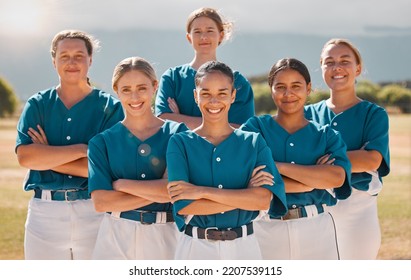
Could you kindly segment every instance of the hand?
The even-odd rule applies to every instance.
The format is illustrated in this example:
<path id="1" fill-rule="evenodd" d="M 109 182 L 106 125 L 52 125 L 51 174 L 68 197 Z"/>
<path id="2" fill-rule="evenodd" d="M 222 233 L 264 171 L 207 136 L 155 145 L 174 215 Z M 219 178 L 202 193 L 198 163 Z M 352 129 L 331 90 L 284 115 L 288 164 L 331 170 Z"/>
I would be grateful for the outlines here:
<path id="1" fill-rule="evenodd" d="M 169 107 L 173 113 L 179 114 L 180 112 L 179 113 L 179 108 L 175 100 L 174 99 L 169 97 L 167 100 L 168 102 Z"/>
<path id="2" fill-rule="evenodd" d="M 196 186 L 190 183 L 183 181 L 174 181 L 168 183 L 167 188 L 171 203 L 173 203 L 179 200 L 186 199 L 188 199 L 197 200 L 202 198 L 201 193 L 202 187 Z"/>
<path id="3" fill-rule="evenodd" d="M 250 188 L 260 187 L 264 185 L 270 185 L 270 186 L 274 184 L 274 179 L 273 175 L 268 172 L 262 170 L 267 166 L 263 165 L 262 165 L 255 168 L 252 173 L 252 176 L 249 182 L 247 187 Z"/>
<path id="4" fill-rule="evenodd" d="M 34 129 L 30 127 L 28 131 L 28 135 L 30 136 L 33 143 L 40 144 L 48 145 L 48 141 L 46 135 L 44 131 L 39 124 L 38 126 L 37 124 L 37 129 L 40 131 L 38 132 Z"/>
<path id="5" fill-rule="evenodd" d="M 327 154 L 323 156 L 318 159 L 316 163 L 318 165 L 323 165 L 327 164 L 330 165 L 334 165 L 335 158 L 330 159 L 329 160 L 330 156 L 331 155 Z"/>

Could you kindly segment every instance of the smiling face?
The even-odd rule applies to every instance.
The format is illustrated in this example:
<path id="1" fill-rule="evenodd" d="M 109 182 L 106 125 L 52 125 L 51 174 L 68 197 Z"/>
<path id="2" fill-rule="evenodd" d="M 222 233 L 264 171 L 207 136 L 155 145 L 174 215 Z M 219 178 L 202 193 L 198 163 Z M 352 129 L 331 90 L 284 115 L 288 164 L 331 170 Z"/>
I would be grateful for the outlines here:
<path id="1" fill-rule="evenodd" d="M 151 114 L 151 104 L 153 96 L 157 89 L 157 81 L 153 81 L 146 75 L 142 72 L 137 70 L 131 70 L 124 73 L 118 80 L 116 84 L 115 90 L 118 95 L 124 110 L 125 114 L 129 117 L 141 116 L 145 114 Z"/>
<path id="2" fill-rule="evenodd" d="M 355 54 L 351 48 L 343 44 L 335 45 L 336 44 L 331 44 L 324 48 L 321 57 L 321 61 L 322 75 L 324 80 L 329 88 L 334 92 L 352 90 L 355 88 L 355 82 L 356 78 L 360 75 L 361 71 L 361 64 L 358 64 Z"/>
<path id="3" fill-rule="evenodd" d="M 216 22 L 213 20 L 205 16 L 202 16 L 197 18 L 193 21 L 191 25 L 191 29 L 189 33 L 187 33 L 187 38 L 190 43 L 193 47 L 196 52 L 199 53 L 207 54 L 211 52 L 215 52 L 218 46 L 222 41 L 224 37 L 224 32 L 219 30 Z"/>
<path id="4" fill-rule="evenodd" d="M 78 83 L 82 81 L 87 81 L 87 76 L 89 68 L 91 65 L 92 59 L 87 50 L 84 40 L 80 39 L 64 39 L 59 41 L 57 45 L 55 57 L 53 59 L 53 64 L 55 67 L 62 82 L 73 83 Z"/>
<path id="5" fill-rule="evenodd" d="M 280 71 L 275 75 L 271 89 L 272 93 L 272 98 L 278 109 L 278 113 L 290 114 L 299 113 L 303 111 L 306 100 L 311 90 L 311 83 L 307 83 L 303 76 L 297 71 L 292 69 L 286 69 Z"/>
<path id="6" fill-rule="evenodd" d="M 228 113 L 231 105 L 235 99 L 236 92 L 233 88 L 233 82 L 228 76 L 218 71 L 213 71 L 203 76 L 199 81 L 194 92 L 194 98 L 199 107 L 205 122 L 228 122 Z"/>

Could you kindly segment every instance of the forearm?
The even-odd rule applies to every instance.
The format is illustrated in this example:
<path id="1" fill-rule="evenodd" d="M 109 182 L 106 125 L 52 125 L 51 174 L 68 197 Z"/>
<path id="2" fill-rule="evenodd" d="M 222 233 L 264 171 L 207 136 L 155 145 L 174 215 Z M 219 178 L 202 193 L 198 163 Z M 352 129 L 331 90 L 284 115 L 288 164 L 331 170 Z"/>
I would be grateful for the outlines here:
<path id="1" fill-rule="evenodd" d="M 353 173 L 357 173 L 377 170 L 381 164 L 382 158 L 381 154 L 377 151 L 373 150 L 368 151 L 366 150 L 355 150 L 353 151 L 348 151 L 347 154 L 352 166 L 352 171 Z"/>
<path id="2" fill-rule="evenodd" d="M 178 213 L 182 215 L 210 215 L 228 211 L 235 209 L 234 207 L 212 201 L 205 199 L 200 199 L 191 203 L 187 206 L 179 211 Z"/>
<path id="3" fill-rule="evenodd" d="M 256 188 L 234 189 L 203 188 L 203 198 L 216 202 L 230 206 L 234 208 L 246 210 L 251 211 L 266 210 L 269 208 L 271 197 L 271 193 L 268 189 L 261 187 Z"/>
<path id="4" fill-rule="evenodd" d="M 135 209 L 151 204 L 152 202 L 143 198 L 142 198 L 125 193 L 112 190 L 94 190 L 91 194 L 95 209 L 98 212 L 108 212 L 127 211 Z"/>
<path id="5" fill-rule="evenodd" d="M 196 128 L 201 125 L 202 121 L 202 119 L 201 117 L 197 117 L 189 116 L 181 114 L 173 113 L 163 113 L 165 114 L 161 114 L 159 117 L 163 119 L 173 120 L 173 121 L 185 123 L 187 127 L 191 130 L 195 129 Z"/>
<path id="6" fill-rule="evenodd" d="M 165 203 L 170 202 L 170 198 L 167 189 L 167 183 L 168 183 L 167 179 L 149 180 L 136 180 L 120 179 L 112 183 L 115 190 L 130 194 L 136 196 L 144 198 L 153 202 L 161 203 Z"/>
<path id="7" fill-rule="evenodd" d="M 283 180 L 285 185 L 285 192 L 288 193 L 298 193 L 309 192 L 313 190 L 314 188 L 308 186 L 303 184 L 303 183 L 297 181 L 285 176 L 283 176 Z"/>
<path id="8" fill-rule="evenodd" d="M 284 163 L 277 163 L 277 167 L 281 175 L 283 175 L 299 182 L 309 187 L 320 189 L 324 189 L 333 188 L 341 186 L 344 182 L 345 178 L 345 172 L 343 168 L 339 166 L 333 165 L 303 165 Z"/>
<path id="9" fill-rule="evenodd" d="M 60 173 L 76 176 L 87 178 L 88 176 L 88 159 L 85 157 L 59 166 L 52 168 L 52 170 Z"/>
<path id="10" fill-rule="evenodd" d="M 48 170 L 76 160 L 87 156 L 87 145 L 83 144 L 78 144 L 66 146 L 53 146 L 41 144 L 30 144 L 28 145 L 22 145 L 18 147 L 17 152 L 17 157 L 20 165 L 29 169 L 36 170 Z"/>

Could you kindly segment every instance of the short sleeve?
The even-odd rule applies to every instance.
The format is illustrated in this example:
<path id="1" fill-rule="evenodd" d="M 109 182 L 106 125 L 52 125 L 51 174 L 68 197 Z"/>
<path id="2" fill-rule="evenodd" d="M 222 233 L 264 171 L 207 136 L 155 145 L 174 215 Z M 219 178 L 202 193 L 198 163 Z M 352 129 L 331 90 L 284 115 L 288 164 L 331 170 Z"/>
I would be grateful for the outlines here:
<path id="1" fill-rule="evenodd" d="M 378 106 L 377 109 L 372 111 L 367 117 L 364 139 L 365 146 L 365 150 L 376 150 L 382 155 L 383 159 L 378 169 L 379 175 L 383 177 L 389 174 L 390 170 L 390 163 L 389 140 L 389 122 L 388 115 L 384 109 Z"/>
<path id="2" fill-rule="evenodd" d="M 234 75 L 235 80 L 234 82 L 234 86 L 237 91 L 236 96 L 235 102 L 231 106 L 229 112 L 229 122 L 241 125 L 241 124 L 245 123 L 248 119 L 255 115 L 254 93 L 250 84 L 248 80 L 238 72 L 235 72 Z"/>
<path id="3" fill-rule="evenodd" d="M 33 142 L 28 134 L 28 130 L 31 126 L 31 128 L 36 128 L 37 124 L 43 127 L 43 123 L 41 118 L 40 107 L 39 109 L 40 104 L 34 98 L 30 98 L 26 103 L 23 110 L 18 123 L 17 126 L 16 149 L 16 151 L 18 146 L 23 145 L 32 144 Z"/>
<path id="4" fill-rule="evenodd" d="M 257 142 L 258 140 L 258 150 L 256 166 L 266 165 L 266 168 L 263 170 L 271 173 L 274 177 L 274 184 L 270 186 L 271 185 L 264 185 L 263 187 L 269 190 L 273 193 L 273 197 L 270 204 L 270 208 L 268 212 L 270 216 L 275 217 L 280 217 L 287 213 L 287 204 L 286 199 L 285 186 L 282 177 L 279 172 L 274 162 L 270 148 L 267 145 L 265 141 L 261 135 L 258 135 Z"/>
<path id="5" fill-rule="evenodd" d="M 171 109 L 169 107 L 167 99 L 170 98 L 176 99 L 175 92 L 175 88 L 172 76 L 172 70 L 171 68 L 167 70 L 166 70 L 160 79 L 159 86 L 155 100 L 155 115 L 158 116 L 164 113 L 172 113 Z"/>
<path id="6" fill-rule="evenodd" d="M 177 181 L 182 181 L 189 182 L 189 174 L 188 163 L 186 155 L 184 146 L 181 138 L 177 135 L 173 135 L 170 139 L 168 144 L 166 158 L 167 162 L 168 176 L 168 182 Z M 178 214 L 179 211 L 187 206 L 195 200 L 178 200 L 173 205 L 173 214 L 175 218 L 178 227 L 181 232 L 185 225 L 185 219 L 183 215 Z"/>
<path id="7" fill-rule="evenodd" d="M 113 178 L 108 159 L 107 154 L 106 145 L 103 138 L 101 134 L 99 134 L 91 139 L 88 146 L 88 171 L 89 177 L 88 181 L 89 185 L 89 193 L 92 193 L 92 191 L 101 189 L 104 190 L 113 190 L 112 184 Z"/>
<path id="8" fill-rule="evenodd" d="M 332 158 L 336 160 L 332 163 L 335 165 L 340 166 L 344 169 L 345 173 L 345 179 L 343 184 L 339 187 L 334 189 L 337 199 L 345 199 L 349 197 L 351 193 L 351 164 L 348 158 L 347 153 L 347 147 L 341 136 L 341 134 L 333 129 L 327 125 L 326 128 L 327 137 L 327 141 L 326 154 L 330 154 Z"/>

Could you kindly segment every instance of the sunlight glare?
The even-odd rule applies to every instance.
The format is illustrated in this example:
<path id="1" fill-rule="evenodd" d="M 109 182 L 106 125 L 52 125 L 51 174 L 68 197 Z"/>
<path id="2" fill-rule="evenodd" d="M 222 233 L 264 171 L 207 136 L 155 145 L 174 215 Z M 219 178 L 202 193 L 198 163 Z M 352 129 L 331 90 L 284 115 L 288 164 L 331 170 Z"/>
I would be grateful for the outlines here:
<path id="1" fill-rule="evenodd" d="M 3 1 L 0 5 L 0 18 L 1 32 L 11 34 L 11 33 L 26 34 L 37 34 L 41 32 L 44 26 L 45 18 L 44 6 L 37 1 L 27 0 L 9 1 Z"/>

